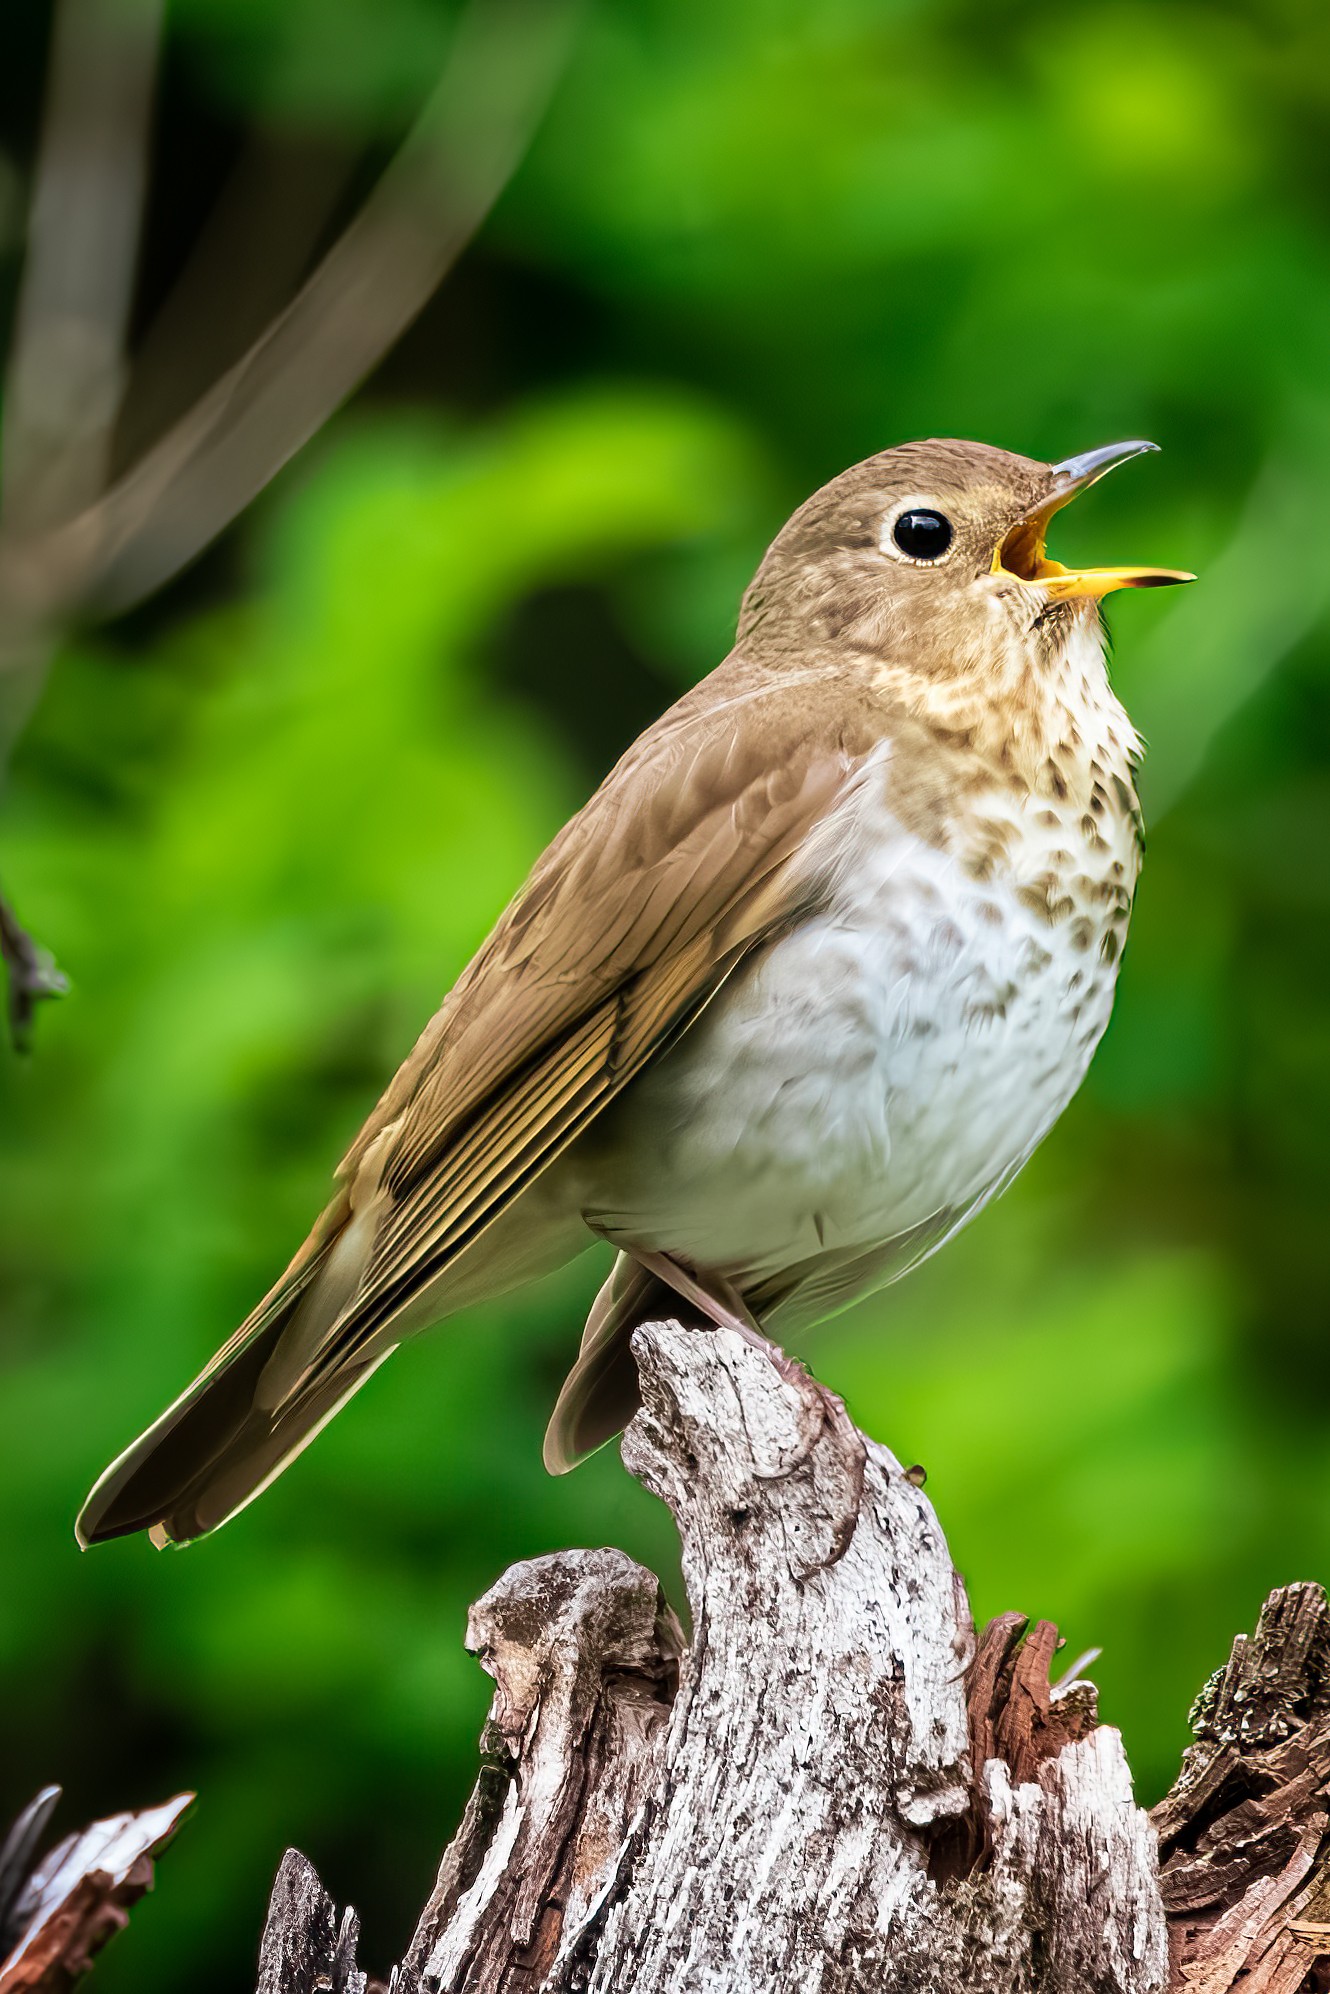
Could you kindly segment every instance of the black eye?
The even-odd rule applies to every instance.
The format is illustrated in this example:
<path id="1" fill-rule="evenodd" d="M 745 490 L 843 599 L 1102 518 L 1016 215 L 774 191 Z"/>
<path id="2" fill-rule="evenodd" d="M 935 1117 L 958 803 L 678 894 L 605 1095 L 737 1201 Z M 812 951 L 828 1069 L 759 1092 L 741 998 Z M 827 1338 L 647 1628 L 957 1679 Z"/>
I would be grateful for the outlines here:
<path id="1" fill-rule="evenodd" d="M 896 546 L 911 559 L 922 561 L 937 561 L 946 552 L 953 538 L 953 529 L 949 519 L 932 509 L 917 508 L 905 511 L 895 522 L 892 534 Z"/>

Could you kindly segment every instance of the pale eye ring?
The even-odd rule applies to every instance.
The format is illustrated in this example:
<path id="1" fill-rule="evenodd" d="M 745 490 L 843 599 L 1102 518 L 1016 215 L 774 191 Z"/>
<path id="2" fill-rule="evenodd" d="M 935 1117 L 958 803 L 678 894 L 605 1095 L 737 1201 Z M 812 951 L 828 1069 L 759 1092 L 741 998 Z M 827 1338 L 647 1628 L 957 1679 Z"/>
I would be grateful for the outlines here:
<path id="1" fill-rule="evenodd" d="M 925 500 L 910 500 L 885 521 L 880 544 L 884 552 L 916 566 L 934 566 L 943 560 L 954 542 L 954 528 L 949 518 L 935 505 Z"/>

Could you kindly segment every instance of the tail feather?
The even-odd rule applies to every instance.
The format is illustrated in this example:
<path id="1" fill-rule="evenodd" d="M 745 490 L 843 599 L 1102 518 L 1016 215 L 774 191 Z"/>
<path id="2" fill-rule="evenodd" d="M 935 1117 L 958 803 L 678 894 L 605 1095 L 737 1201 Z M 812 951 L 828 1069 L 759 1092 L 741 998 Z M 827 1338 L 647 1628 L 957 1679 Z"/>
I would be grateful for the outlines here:
<path id="1" fill-rule="evenodd" d="M 566 1473 L 623 1429 L 641 1404 L 636 1364 L 631 1351 L 631 1334 L 641 1324 L 666 1318 L 711 1322 L 712 1315 L 666 1279 L 625 1252 L 620 1252 L 590 1311 L 576 1362 L 561 1391 L 544 1438 L 544 1463 L 550 1474 Z"/>
<path id="2" fill-rule="evenodd" d="M 660 1301 L 667 1293 L 664 1283 L 622 1251 L 592 1304 L 577 1360 L 562 1388 L 546 1432 L 543 1452 L 546 1469 L 553 1474 L 565 1474 L 627 1424 L 640 1402 L 636 1368 L 629 1342 L 633 1328 L 647 1317 L 653 1297 Z"/>
<path id="3" fill-rule="evenodd" d="M 370 1357 L 333 1373 L 325 1382 L 275 1418 L 257 1410 L 251 1412 L 222 1451 L 175 1494 L 169 1506 L 148 1529 L 159 1549 L 168 1543 L 183 1544 L 219 1528 L 251 1503 L 296 1459 L 397 1346 L 388 1344 Z"/>
<path id="4" fill-rule="evenodd" d="M 75 1526 L 81 1546 L 146 1529 L 157 1544 L 187 1542 L 221 1526 L 264 1489 L 300 1452 L 396 1346 L 382 1344 L 306 1383 L 313 1356 L 333 1333 L 355 1283 L 354 1265 L 364 1248 L 354 1221 L 327 1226 L 316 1234 L 272 1292 L 180 1398 L 105 1472 L 88 1498 Z"/>

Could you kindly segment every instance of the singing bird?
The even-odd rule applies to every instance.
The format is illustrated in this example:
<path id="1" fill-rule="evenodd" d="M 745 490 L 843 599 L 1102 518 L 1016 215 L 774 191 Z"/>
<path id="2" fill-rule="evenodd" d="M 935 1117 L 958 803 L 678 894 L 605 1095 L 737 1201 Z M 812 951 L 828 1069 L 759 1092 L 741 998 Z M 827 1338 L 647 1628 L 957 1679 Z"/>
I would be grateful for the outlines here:
<path id="1" fill-rule="evenodd" d="M 1170 568 L 1066 568 L 1044 553 L 1051 515 L 1112 467 L 1156 446 L 1129 441 L 1048 465 L 977 443 L 930 440 L 887 449 L 830 481 L 777 534 L 743 599 L 734 650 L 645 733 L 549 847 L 388 1087 L 337 1172 L 335 1195 L 287 1270 L 195 1382 L 102 1476 L 77 1524 L 82 1544 L 146 1529 L 158 1544 L 186 1542 L 218 1527 L 262 1491 L 409 1334 L 559 1266 L 597 1238 L 618 1249 L 546 1435 L 546 1465 L 562 1472 L 620 1428 L 637 1403 L 632 1328 L 685 1303 L 709 1321 L 781 1340 L 901 1275 L 932 1253 L 1010 1182 L 1076 1092 L 1110 1013 L 1143 845 L 1134 776 L 1141 743 L 1109 685 L 1099 604 L 1109 591 L 1193 580 Z"/>

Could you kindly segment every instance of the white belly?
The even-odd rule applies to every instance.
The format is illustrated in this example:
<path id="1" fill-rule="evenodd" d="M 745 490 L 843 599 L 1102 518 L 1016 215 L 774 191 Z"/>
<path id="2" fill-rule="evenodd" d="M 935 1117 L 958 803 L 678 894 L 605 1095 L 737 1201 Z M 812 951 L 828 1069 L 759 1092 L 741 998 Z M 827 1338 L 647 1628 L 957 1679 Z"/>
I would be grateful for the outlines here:
<path id="1" fill-rule="evenodd" d="M 1021 863 L 1001 882 L 976 883 L 955 858 L 915 838 L 875 805 L 868 823 L 860 810 L 852 864 L 841 867 L 831 904 L 745 964 L 676 1047 L 628 1089 L 588 1156 L 583 1205 L 590 1222 L 624 1245 L 646 1245 L 752 1286 L 799 1261 L 876 1247 L 921 1227 L 941 1238 L 1020 1167 L 1075 1092 L 1108 1019 L 1129 893 L 1103 883 L 1127 871 L 1108 844 L 1077 854 L 1068 879 L 1075 888 L 1055 918 L 1020 891 L 1065 853 L 1070 826 L 1049 809 L 1022 831 Z M 883 1263 L 874 1280 L 900 1270 Z"/>

